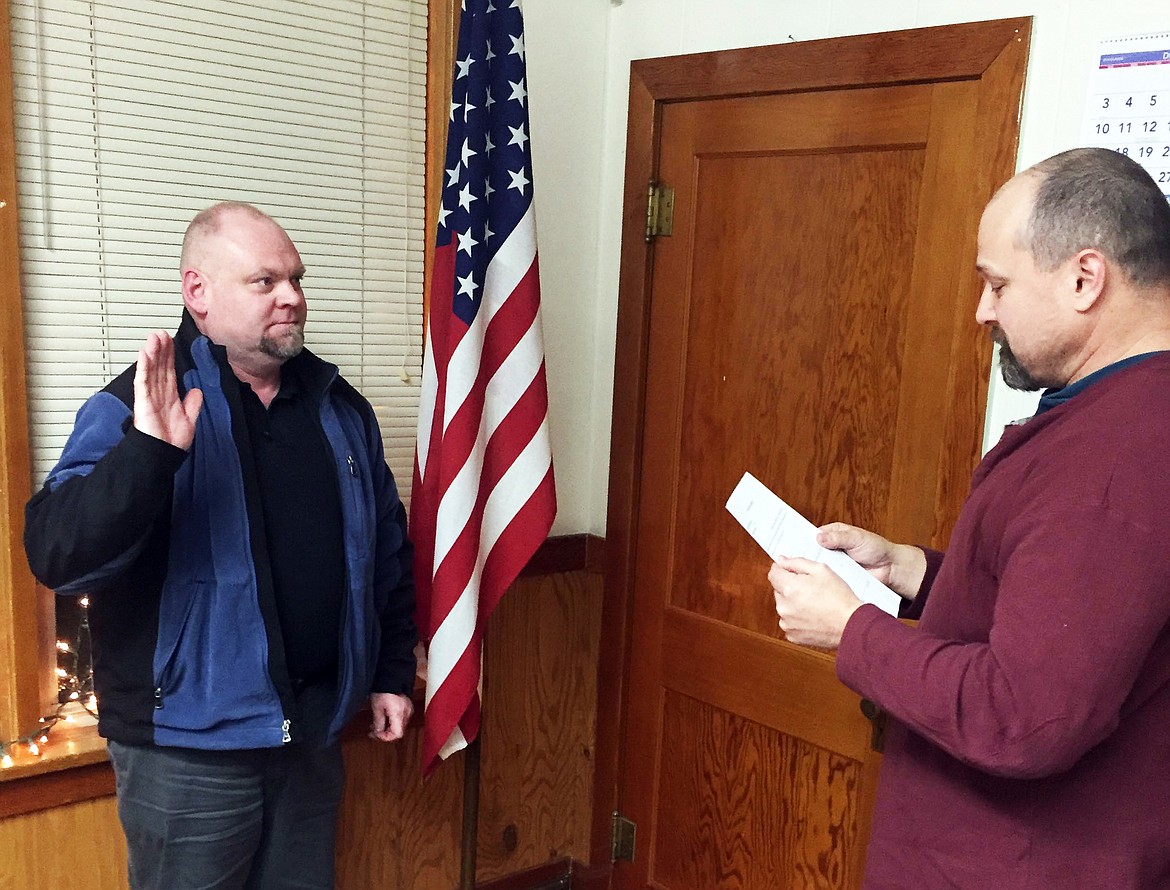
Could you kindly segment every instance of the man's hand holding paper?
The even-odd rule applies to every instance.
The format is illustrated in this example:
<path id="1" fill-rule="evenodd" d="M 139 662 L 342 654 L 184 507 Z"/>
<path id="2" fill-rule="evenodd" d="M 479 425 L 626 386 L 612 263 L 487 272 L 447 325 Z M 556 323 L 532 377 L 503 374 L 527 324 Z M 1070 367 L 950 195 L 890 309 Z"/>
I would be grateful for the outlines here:
<path id="1" fill-rule="evenodd" d="M 779 625 L 789 642 L 820 649 L 834 649 L 838 646 L 846 624 L 853 613 L 864 604 L 837 574 L 825 564 L 804 558 L 797 557 L 776 559 L 767 576 L 773 588 Z"/>
<path id="2" fill-rule="evenodd" d="M 901 597 L 912 598 L 925 570 L 925 562 L 919 549 L 893 544 L 872 532 L 835 522 L 819 530 L 752 476 L 746 473 L 728 500 L 727 508 L 774 561 L 768 576 L 774 590 L 779 624 L 790 642 L 825 649 L 836 648 L 848 619 L 866 601 L 897 616 Z"/>

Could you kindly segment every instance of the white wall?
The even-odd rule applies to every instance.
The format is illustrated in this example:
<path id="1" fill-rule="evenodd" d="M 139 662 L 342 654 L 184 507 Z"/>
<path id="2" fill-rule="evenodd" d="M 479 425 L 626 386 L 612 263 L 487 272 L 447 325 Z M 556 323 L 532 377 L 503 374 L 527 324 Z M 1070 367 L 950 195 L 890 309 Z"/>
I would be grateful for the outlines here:
<path id="1" fill-rule="evenodd" d="M 942 0 L 876 4 L 869 0 L 825 0 L 821 4 L 782 0 L 526 0 L 525 8 L 539 236 L 560 513 L 555 531 L 604 533 L 606 508 L 629 64 L 632 59 L 1026 15 L 1034 17 L 1019 154 L 1020 169 L 1077 144 L 1090 65 L 1100 38 L 1170 29 L 1170 7 L 1150 0 Z M 1007 391 L 994 370 L 988 408 L 988 445 L 992 444 L 1006 421 L 1032 412 L 1036 396 Z"/>
<path id="2" fill-rule="evenodd" d="M 597 488 L 595 475 L 607 473 L 609 421 L 596 415 L 598 404 L 609 401 L 613 375 L 599 385 L 595 377 L 598 362 L 612 364 L 614 331 L 597 326 L 598 304 L 616 302 L 616 295 L 600 296 L 599 201 L 605 156 L 613 142 L 601 130 L 605 116 L 606 47 L 609 10 L 608 0 L 529 0 L 523 5 L 535 201 L 552 443 L 558 510 L 552 534 L 599 532 L 604 528 L 606 485 Z M 616 142 L 624 146 L 624 125 Z"/>

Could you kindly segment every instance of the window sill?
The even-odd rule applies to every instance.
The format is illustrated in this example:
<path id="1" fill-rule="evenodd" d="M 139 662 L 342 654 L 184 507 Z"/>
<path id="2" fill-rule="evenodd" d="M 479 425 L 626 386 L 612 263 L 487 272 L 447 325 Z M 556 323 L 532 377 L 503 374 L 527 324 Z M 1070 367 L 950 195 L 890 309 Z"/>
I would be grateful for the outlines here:
<path id="1" fill-rule="evenodd" d="M 0 819 L 114 794 L 113 772 L 109 765 L 105 739 L 100 737 L 94 725 L 74 727 L 59 725 L 53 729 L 41 754 L 35 757 L 24 750 L 13 755 L 13 766 L 0 770 Z"/>
<path id="2" fill-rule="evenodd" d="M 50 732 L 48 743 L 42 746 L 42 753 L 34 757 L 23 749 L 13 755 L 13 767 L 0 770 L 0 783 L 42 774 L 107 761 L 106 740 L 99 736 L 96 725 L 69 726 L 60 724 Z"/>

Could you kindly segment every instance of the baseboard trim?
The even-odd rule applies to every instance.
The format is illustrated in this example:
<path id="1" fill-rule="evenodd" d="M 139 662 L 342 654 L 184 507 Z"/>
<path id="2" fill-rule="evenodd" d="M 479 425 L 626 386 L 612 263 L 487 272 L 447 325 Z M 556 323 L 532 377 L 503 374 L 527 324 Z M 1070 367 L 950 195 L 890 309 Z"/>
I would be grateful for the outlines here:
<path id="1" fill-rule="evenodd" d="M 476 890 L 568 890 L 572 887 L 573 860 L 566 858 L 553 861 L 487 882 L 476 884 Z"/>
<path id="2" fill-rule="evenodd" d="M 476 885 L 476 890 L 607 890 L 612 872 L 612 866 L 599 867 L 590 866 L 570 857 L 547 862 L 539 866 Z"/>
<path id="3" fill-rule="evenodd" d="M 613 865 L 595 866 L 588 865 L 573 859 L 570 886 L 573 890 L 609 890 L 612 881 Z"/>
<path id="4" fill-rule="evenodd" d="M 605 539 L 597 536 L 585 534 L 574 534 L 547 538 L 519 574 L 523 576 L 537 576 L 572 571 L 587 571 L 601 573 L 604 569 L 604 551 Z"/>

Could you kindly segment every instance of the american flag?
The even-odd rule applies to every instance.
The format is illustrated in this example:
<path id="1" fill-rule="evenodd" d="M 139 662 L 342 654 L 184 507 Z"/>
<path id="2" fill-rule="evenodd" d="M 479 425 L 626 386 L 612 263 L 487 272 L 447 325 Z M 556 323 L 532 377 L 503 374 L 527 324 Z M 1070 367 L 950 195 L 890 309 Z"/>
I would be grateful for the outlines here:
<path id="1" fill-rule="evenodd" d="M 479 729 L 482 639 L 488 615 L 547 535 L 556 510 L 547 418 L 547 394 L 540 314 L 522 17 L 519 0 L 465 0 L 460 26 L 427 330 L 410 528 L 416 548 L 417 616 L 423 639 L 429 641 L 423 757 L 423 773 L 474 739 Z"/>

